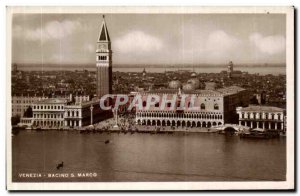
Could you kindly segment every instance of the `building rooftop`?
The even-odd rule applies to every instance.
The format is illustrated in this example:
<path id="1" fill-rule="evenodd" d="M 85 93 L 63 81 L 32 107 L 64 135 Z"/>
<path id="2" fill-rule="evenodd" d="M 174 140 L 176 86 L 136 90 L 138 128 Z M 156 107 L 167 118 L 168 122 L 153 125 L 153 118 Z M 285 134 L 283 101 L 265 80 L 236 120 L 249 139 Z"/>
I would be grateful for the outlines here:
<path id="1" fill-rule="evenodd" d="M 68 99 L 64 98 L 50 98 L 42 100 L 36 102 L 35 104 L 63 104 L 67 103 Z"/>
<path id="2" fill-rule="evenodd" d="M 245 90 L 246 89 L 236 86 L 229 86 L 231 87 L 220 88 L 222 89 L 210 90 L 198 90 L 200 89 L 192 90 L 187 90 L 181 89 L 181 93 L 186 94 L 196 94 L 211 95 L 220 96 L 224 95 L 228 95 L 240 92 Z M 144 92 L 146 93 L 153 93 L 170 94 L 174 94 L 178 93 L 178 89 L 159 89 L 157 90 L 152 90 Z"/>
<path id="3" fill-rule="evenodd" d="M 216 90 L 224 94 L 232 94 L 240 92 L 246 90 L 246 89 L 236 86 L 228 86 L 230 87 L 220 88 L 222 89 L 218 89 Z"/>
<path id="4" fill-rule="evenodd" d="M 247 107 L 242 107 L 238 110 L 243 111 L 259 112 L 282 112 L 286 110 L 283 109 L 278 107 L 270 106 L 253 105 L 252 105 L 251 105 Z"/>

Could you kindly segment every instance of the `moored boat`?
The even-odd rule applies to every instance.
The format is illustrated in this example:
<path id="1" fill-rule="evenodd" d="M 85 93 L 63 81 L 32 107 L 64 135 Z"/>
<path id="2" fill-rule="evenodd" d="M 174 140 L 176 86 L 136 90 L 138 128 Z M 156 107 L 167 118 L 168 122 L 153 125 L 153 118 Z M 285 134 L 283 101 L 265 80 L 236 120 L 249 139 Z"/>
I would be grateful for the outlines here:
<path id="1" fill-rule="evenodd" d="M 279 132 L 275 130 L 267 130 L 259 128 L 254 128 L 256 129 L 252 129 L 246 132 L 242 132 L 239 134 L 240 138 L 250 138 L 267 139 L 279 137 Z"/>

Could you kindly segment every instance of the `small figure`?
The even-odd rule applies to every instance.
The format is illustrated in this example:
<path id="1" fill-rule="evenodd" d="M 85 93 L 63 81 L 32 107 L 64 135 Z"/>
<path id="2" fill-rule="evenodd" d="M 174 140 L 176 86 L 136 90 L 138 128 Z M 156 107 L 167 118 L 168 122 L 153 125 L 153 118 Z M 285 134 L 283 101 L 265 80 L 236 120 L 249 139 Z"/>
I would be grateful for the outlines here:
<path id="1" fill-rule="evenodd" d="M 64 162 L 60 162 L 62 163 L 58 164 L 56 168 L 57 168 L 58 171 L 61 167 L 62 169 L 64 165 Z"/>

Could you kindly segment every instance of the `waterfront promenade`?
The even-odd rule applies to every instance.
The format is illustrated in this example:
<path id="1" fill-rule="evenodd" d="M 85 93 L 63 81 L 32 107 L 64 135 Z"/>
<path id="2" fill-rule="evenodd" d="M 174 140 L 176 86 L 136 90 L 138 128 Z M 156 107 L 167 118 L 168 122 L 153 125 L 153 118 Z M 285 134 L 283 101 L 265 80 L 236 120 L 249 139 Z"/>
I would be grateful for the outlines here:
<path id="1" fill-rule="evenodd" d="M 134 123 L 130 123 L 130 120 L 123 118 L 119 118 L 118 125 L 118 127 L 115 126 L 115 119 L 111 118 L 93 125 L 87 126 L 82 128 L 81 130 L 97 130 L 115 132 L 120 132 L 118 131 L 125 132 L 138 132 L 143 133 L 143 132 L 147 133 L 158 132 L 181 132 L 208 133 L 212 133 L 219 132 L 219 130 L 215 128 L 210 128 L 190 127 L 176 127 L 164 126 L 166 127 L 156 126 L 138 125 Z"/>

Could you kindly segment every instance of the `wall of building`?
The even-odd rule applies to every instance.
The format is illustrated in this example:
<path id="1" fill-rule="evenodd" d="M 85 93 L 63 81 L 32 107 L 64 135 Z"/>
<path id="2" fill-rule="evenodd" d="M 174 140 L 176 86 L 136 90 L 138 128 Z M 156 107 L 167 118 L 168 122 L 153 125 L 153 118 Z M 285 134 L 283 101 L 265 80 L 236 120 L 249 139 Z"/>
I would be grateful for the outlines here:
<path id="1" fill-rule="evenodd" d="M 12 96 L 12 117 L 17 116 L 23 117 L 24 113 L 30 105 L 31 108 L 33 104 L 34 103 L 41 100 L 47 99 L 47 97 L 29 96 Z"/>
<path id="2" fill-rule="evenodd" d="M 45 101 L 45 102 L 33 104 L 33 126 L 36 127 L 56 129 L 57 128 L 61 128 L 65 125 L 63 124 L 64 118 L 64 109 L 65 103 L 55 103 L 48 101 L 50 102 Z"/>
<path id="3" fill-rule="evenodd" d="M 164 126 L 177 126 L 200 127 L 209 127 L 224 124 L 224 116 L 223 118 L 224 111 L 223 100 L 223 96 L 210 95 L 198 95 L 194 94 L 194 104 L 192 108 L 189 108 L 189 104 L 191 104 L 192 94 L 188 95 L 188 97 L 184 99 L 184 109 L 179 108 L 181 101 L 181 97 L 184 95 L 177 96 L 176 101 L 176 107 L 162 107 L 162 102 L 163 96 L 166 96 L 168 100 L 172 99 L 174 94 L 157 94 L 160 98 L 160 102 L 152 106 L 148 110 L 146 107 L 142 108 L 136 108 L 136 123 L 140 124 Z M 146 106 L 147 100 L 149 94 L 145 93 L 146 94 L 141 94 L 143 103 L 143 106 Z"/>
<path id="4" fill-rule="evenodd" d="M 259 110 L 247 111 L 249 110 L 241 107 L 237 108 L 237 113 L 239 117 L 239 124 L 245 126 L 247 126 L 251 128 L 259 128 L 273 130 L 285 131 L 285 113 L 283 109 L 278 108 L 278 110 L 276 111 L 271 110 L 268 106 L 264 106 Z"/>

